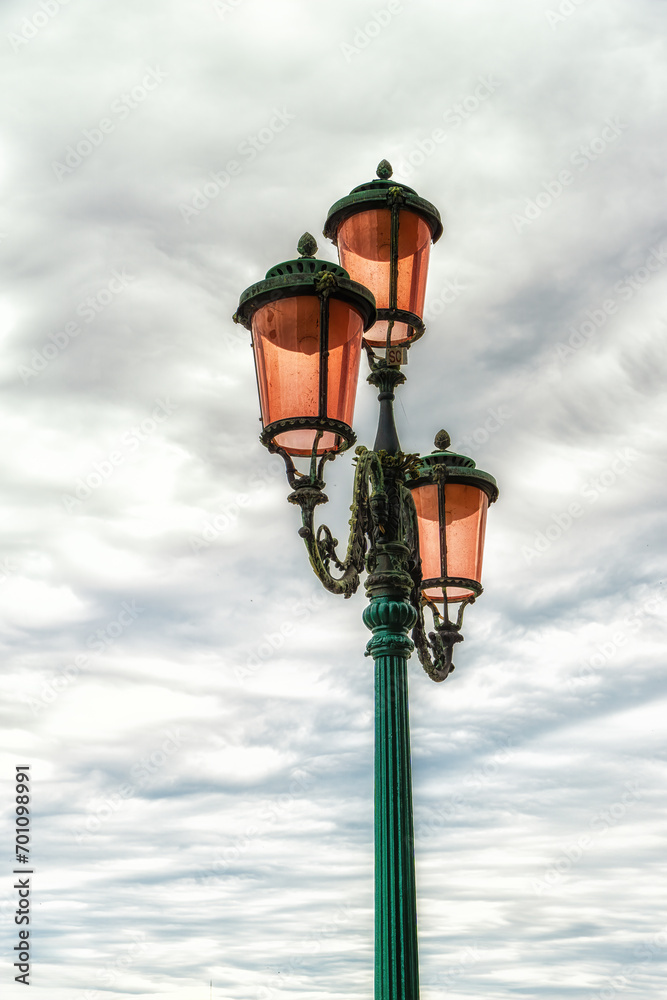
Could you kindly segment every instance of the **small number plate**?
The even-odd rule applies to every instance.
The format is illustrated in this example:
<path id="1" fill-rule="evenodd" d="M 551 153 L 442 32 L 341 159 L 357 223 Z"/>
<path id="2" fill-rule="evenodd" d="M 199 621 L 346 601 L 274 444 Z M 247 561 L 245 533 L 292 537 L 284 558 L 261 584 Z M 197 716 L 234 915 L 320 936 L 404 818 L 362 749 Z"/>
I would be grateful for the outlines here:
<path id="1" fill-rule="evenodd" d="M 386 360 L 388 365 L 395 366 L 400 366 L 408 363 L 408 352 L 407 348 L 401 347 L 389 347 L 386 352 Z"/>

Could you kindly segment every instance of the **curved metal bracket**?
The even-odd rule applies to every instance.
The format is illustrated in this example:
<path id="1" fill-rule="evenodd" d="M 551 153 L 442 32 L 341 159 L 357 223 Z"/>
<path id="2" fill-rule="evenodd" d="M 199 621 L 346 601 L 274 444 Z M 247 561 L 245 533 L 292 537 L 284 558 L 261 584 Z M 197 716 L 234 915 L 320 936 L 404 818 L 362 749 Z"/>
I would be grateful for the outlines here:
<path id="1" fill-rule="evenodd" d="M 456 623 L 449 620 L 447 606 L 445 605 L 445 617 L 442 616 L 434 603 L 422 597 L 418 603 L 418 620 L 412 634 L 420 661 L 429 677 L 436 682 L 444 681 L 455 668 L 452 661 L 454 644 L 464 641 L 460 631 L 465 607 L 475 601 L 477 595 L 472 595 L 462 601 L 459 607 Z M 427 638 L 423 609 L 426 604 L 433 613 L 435 631 L 429 632 Z"/>
<path id="2" fill-rule="evenodd" d="M 300 507 L 302 514 L 302 525 L 298 533 L 304 540 L 313 570 L 326 589 L 333 593 L 349 598 L 357 590 L 365 564 L 368 537 L 374 543 L 377 534 L 383 532 L 388 510 L 382 467 L 378 456 L 361 446 L 356 449 L 356 465 L 348 542 L 345 558 L 341 560 L 337 553 L 338 541 L 325 523 L 315 528 L 314 511 L 318 505 L 329 502 L 324 490 L 325 485 L 322 475 L 325 462 L 335 457 L 335 453 L 327 452 L 322 455 L 318 464 L 316 452 L 320 437 L 319 433 L 314 441 L 309 475 L 298 472 L 290 455 L 281 448 L 274 446 L 273 450 L 282 456 L 286 466 L 287 478 L 294 491 L 288 497 L 288 501 Z M 343 575 L 335 578 L 331 572 L 331 565 Z"/>
<path id="3" fill-rule="evenodd" d="M 272 441 L 262 441 L 271 453 L 280 455 L 285 463 L 288 482 L 293 489 L 308 485 L 321 488 L 325 485 L 322 477 L 324 465 L 327 461 L 332 460 L 336 457 L 336 452 L 328 451 L 323 453 L 318 459 L 317 448 L 325 430 L 318 430 L 314 440 L 311 454 L 309 475 L 302 473 L 297 470 L 291 455 L 284 449 Z M 328 498 L 325 497 L 321 502 L 327 502 Z"/>

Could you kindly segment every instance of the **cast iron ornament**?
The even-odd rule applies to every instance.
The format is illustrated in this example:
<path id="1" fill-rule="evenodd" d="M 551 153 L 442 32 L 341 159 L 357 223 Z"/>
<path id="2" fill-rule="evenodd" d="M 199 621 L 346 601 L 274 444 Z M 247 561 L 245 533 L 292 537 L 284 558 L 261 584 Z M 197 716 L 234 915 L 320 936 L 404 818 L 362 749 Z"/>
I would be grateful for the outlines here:
<path id="1" fill-rule="evenodd" d="M 292 488 L 287 500 L 301 508 L 302 525 L 298 532 L 305 544 L 313 571 L 326 589 L 349 599 L 357 590 L 364 570 L 367 574 L 365 590 L 372 602 L 363 619 L 372 628 L 374 599 L 380 597 L 405 604 L 413 639 L 374 635 L 367 648 L 367 655 L 377 655 L 389 642 L 397 652 L 397 642 L 409 653 L 414 647 L 425 671 L 433 681 L 442 682 L 454 670 L 453 647 L 464 639 L 461 631 L 464 608 L 475 601 L 477 593 L 461 601 L 456 622 L 449 620 L 446 604 L 442 614 L 434 603 L 423 598 L 417 515 L 412 493 L 405 484 L 420 475 L 419 456 L 392 449 L 357 447 L 354 460 L 356 466 L 347 545 L 344 558 L 338 554 L 339 541 L 326 524 L 315 525 L 315 508 L 328 502 L 323 476 L 324 464 L 336 456 L 330 451 L 318 458 L 315 454 L 318 442 L 314 443 L 309 474 L 298 473 L 291 456 L 275 445 L 269 449 L 281 455 L 286 465 L 287 478 Z M 387 391 L 386 376 L 394 383 L 396 370 L 379 361 L 368 379 Z M 432 611 L 434 630 L 427 633 L 424 616 L 426 605 Z M 435 439 L 439 451 L 448 435 L 442 430 Z M 382 418 L 377 437 L 390 439 L 392 435 L 382 428 Z"/>

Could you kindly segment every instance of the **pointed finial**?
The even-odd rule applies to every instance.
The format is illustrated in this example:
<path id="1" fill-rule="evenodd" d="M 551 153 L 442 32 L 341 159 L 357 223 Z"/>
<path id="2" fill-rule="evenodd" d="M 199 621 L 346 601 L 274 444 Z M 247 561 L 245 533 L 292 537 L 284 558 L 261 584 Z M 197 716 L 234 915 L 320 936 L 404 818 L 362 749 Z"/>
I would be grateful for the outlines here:
<path id="1" fill-rule="evenodd" d="M 316 241 L 310 233 L 306 232 L 301 237 L 297 245 L 297 250 L 301 257 L 313 258 L 319 249 Z"/>
<path id="2" fill-rule="evenodd" d="M 376 171 L 378 178 L 383 180 L 387 180 L 391 177 L 393 173 L 393 169 L 390 163 L 384 158 L 379 164 Z"/>
<path id="3" fill-rule="evenodd" d="M 434 441 L 437 450 L 443 452 L 447 450 L 451 443 L 450 435 L 444 430 L 440 430 L 436 435 Z"/>

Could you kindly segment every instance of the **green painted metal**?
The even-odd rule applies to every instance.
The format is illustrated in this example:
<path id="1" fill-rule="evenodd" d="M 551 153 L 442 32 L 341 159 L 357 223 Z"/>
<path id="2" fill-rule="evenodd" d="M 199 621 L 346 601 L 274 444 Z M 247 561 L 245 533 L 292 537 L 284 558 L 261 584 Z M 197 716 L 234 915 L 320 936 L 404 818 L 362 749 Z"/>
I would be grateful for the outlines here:
<path id="1" fill-rule="evenodd" d="M 366 380 L 379 390 L 378 399 L 380 403 L 380 409 L 376 439 L 374 445 L 374 451 L 386 450 L 388 454 L 395 454 L 399 452 L 400 446 L 394 418 L 393 404 L 395 397 L 395 388 L 406 381 L 406 375 L 397 367 L 388 365 L 385 360 L 371 361 L 371 372 Z"/>
<path id="2" fill-rule="evenodd" d="M 382 408 L 392 409 L 394 388 L 401 373 L 381 364 L 372 374 L 371 381 L 378 389 L 381 406 L 376 447 L 386 440 L 396 445 L 390 449 L 381 446 L 377 452 L 382 470 L 386 502 L 381 529 L 376 532 L 367 561 L 368 575 L 365 588 L 370 601 L 363 613 L 363 622 L 373 632 L 365 653 L 375 660 L 375 751 L 374 755 L 375 797 L 375 1000 L 418 1000 L 419 988 L 414 843 L 407 675 L 407 661 L 415 646 L 408 634 L 419 618 L 413 600 L 418 564 L 418 541 L 415 531 L 414 503 L 404 481 L 418 457 L 401 453 L 392 413 L 382 413 Z"/>
<path id="3" fill-rule="evenodd" d="M 317 251 L 317 245 L 311 234 L 305 233 L 299 241 L 298 249 L 303 255 L 297 259 L 285 261 L 270 268 L 264 279 L 248 287 L 241 295 L 238 308 L 233 317 L 234 321 L 251 330 L 253 313 L 267 302 L 276 301 L 289 296 L 326 294 L 350 303 L 361 313 L 366 331 L 377 321 L 374 295 L 363 285 L 351 280 L 347 271 L 335 263 L 314 258 L 311 254 Z"/>
<path id="4" fill-rule="evenodd" d="M 382 160 L 377 169 L 378 178 L 355 187 L 349 195 L 339 200 L 330 208 L 323 232 L 324 236 L 337 244 L 337 231 L 340 224 L 352 214 L 370 209 L 389 205 L 396 196 L 396 192 L 400 192 L 402 204 L 408 209 L 422 216 L 430 227 L 433 242 L 437 241 L 443 233 L 442 221 L 437 208 L 431 203 L 418 195 L 414 189 L 391 178 L 392 169 L 388 161 Z"/>
<path id="5" fill-rule="evenodd" d="M 440 430 L 435 438 L 436 450 L 420 458 L 418 475 L 410 481 L 409 486 L 413 489 L 423 485 L 437 482 L 441 478 L 446 478 L 447 482 L 475 486 L 487 494 L 490 504 L 497 500 L 499 492 L 495 478 L 489 474 L 477 468 L 474 460 L 466 456 L 448 451 L 450 439 L 446 431 Z"/>
<path id="6" fill-rule="evenodd" d="M 383 596 L 374 598 L 363 613 L 363 621 L 374 632 L 366 650 L 375 660 L 375 986 L 375 1000 L 419 1000 L 418 951 L 410 747 L 407 678 L 407 661 L 414 646 L 407 632 L 416 622 L 416 613 L 409 601 Z"/>

